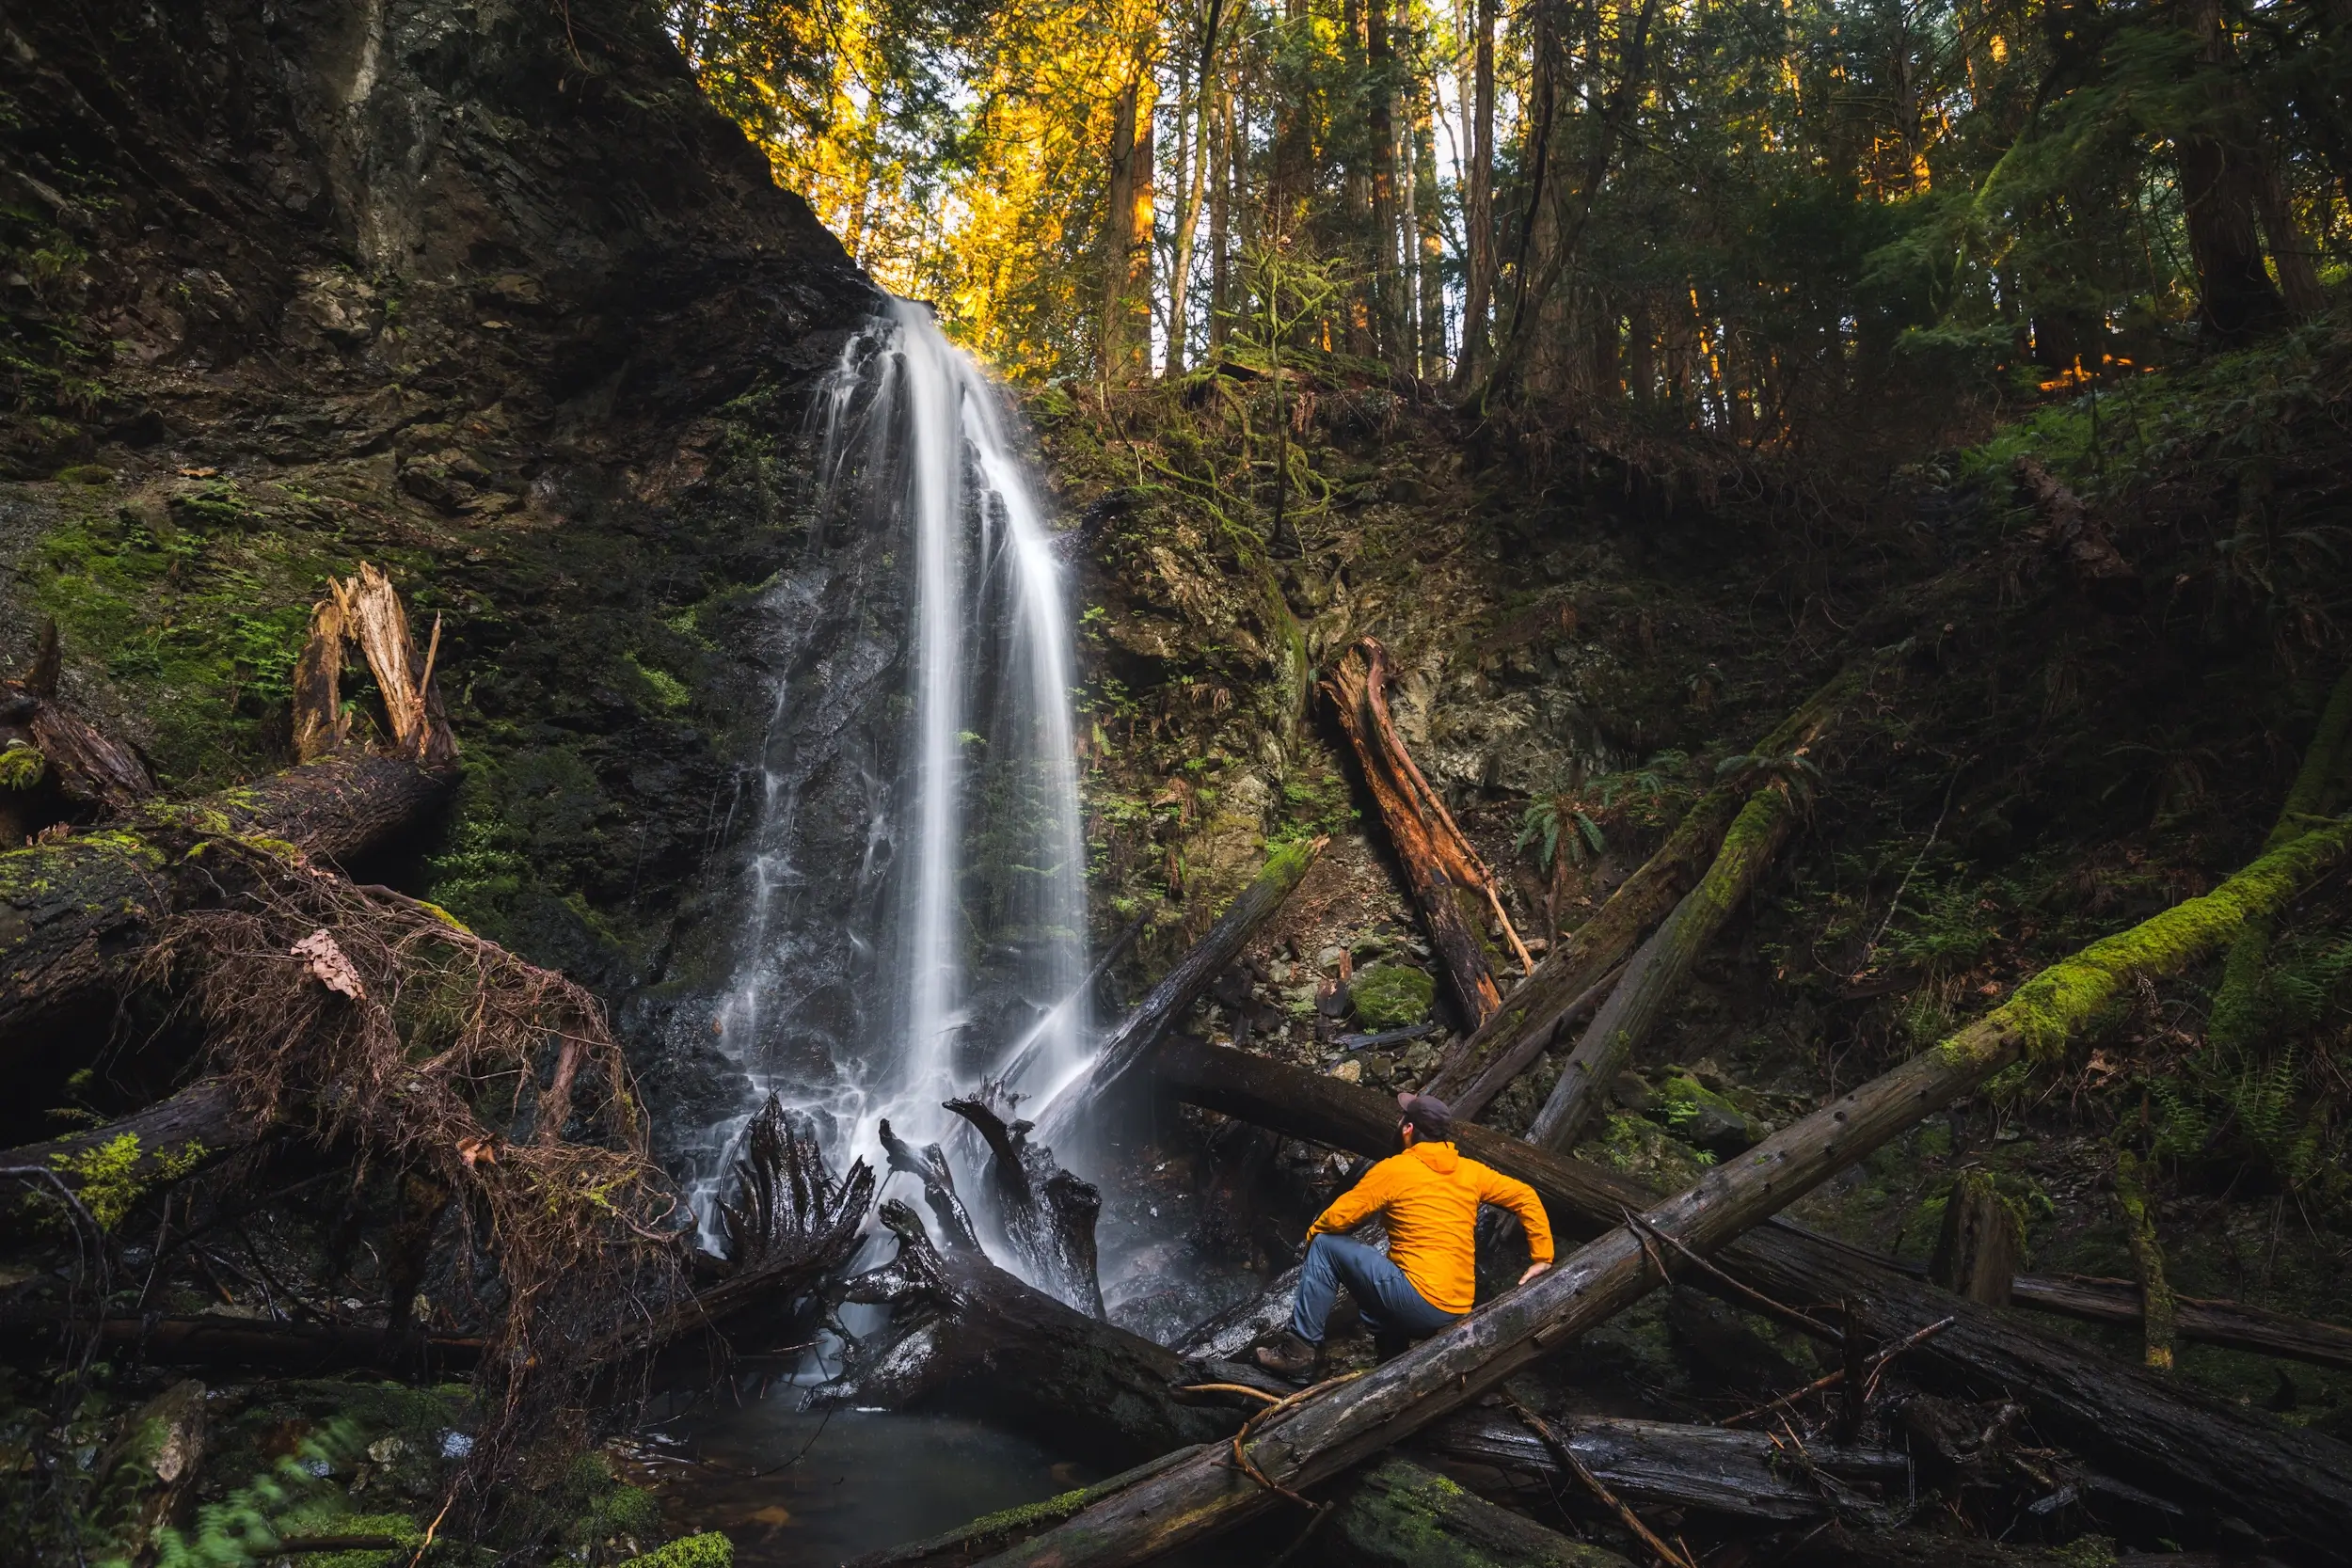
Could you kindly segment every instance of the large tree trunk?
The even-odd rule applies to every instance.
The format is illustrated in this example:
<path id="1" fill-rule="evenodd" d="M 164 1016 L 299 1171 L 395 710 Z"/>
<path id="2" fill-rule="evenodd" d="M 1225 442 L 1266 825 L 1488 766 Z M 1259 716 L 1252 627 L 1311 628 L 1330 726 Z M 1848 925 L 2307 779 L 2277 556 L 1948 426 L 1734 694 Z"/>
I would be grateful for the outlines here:
<path id="1" fill-rule="evenodd" d="M 2265 856 L 2203 897 L 2190 900 L 2041 973 L 2003 1006 L 1938 1045 L 1814 1112 L 1734 1162 L 1713 1168 L 1692 1188 L 1580 1248 L 1550 1270 L 1361 1378 L 1329 1386 L 1270 1417 L 1250 1446 L 1250 1473 L 1199 1456 L 1106 1498 L 993 1561 L 1054 1564 L 1056 1568 L 1134 1563 L 1232 1527 L 1297 1491 L 1328 1481 L 1478 1397 L 1637 1300 L 1669 1275 L 1660 1243 L 1704 1256 L 1717 1249 L 2027 1053 L 2049 1054 L 2140 978 L 2172 972 L 2215 951 L 2251 910 L 2278 908 L 2352 850 L 2352 824 L 2335 824 Z M 2344 1520 L 2307 1543 L 2333 1551 Z"/>
<path id="2" fill-rule="evenodd" d="M 48 1022 L 120 987 L 164 917 L 225 891 L 200 854 L 207 840 L 223 835 L 278 841 L 321 863 L 346 862 L 403 832 L 447 795 L 454 773 L 397 756 L 336 755 L 184 805 L 143 807 L 100 833 L 79 834 L 0 854 L 0 1039 L 25 1050 L 46 1038 Z"/>
<path id="3" fill-rule="evenodd" d="M 2200 102 L 2197 128 L 2173 137 L 2186 233 L 2199 284 L 2201 315 L 2206 327 L 2223 341 L 2242 340 L 2285 323 L 2287 309 L 2267 272 L 2256 228 L 2255 200 L 2260 174 L 2259 153 L 2252 141 L 2261 132 L 2245 109 L 2234 54 L 2223 26 L 2218 0 L 2185 0 L 2178 13 L 2204 68 L 2191 80 Z"/>
<path id="4" fill-rule="evenodd" d="M 1589 999 L 1588 993 L 1623 961 L 1709 865 L 1749 792 L 1728 782 L 1702 795 L 1652 857 L 1619 885 L 1599 911 L 1559 943 L 1478 1029 L 1446 1055 L 1425 1088 L 1453 1102 L 1463 1120 L 1474 1117 L 1550 1044 L 1556 1034 Z M 1758 743 L 1753 754 L 1763 757 L 1791 756 L 1866 697 L 1877 663 L 1867 660 L 1841 672 Z"/>
<path id="5" fill-rule="evenodd" d="M 1788 1465 L 1781 1447 L 1772 1435 L 1737 1430 L 1601 1417 L 1562 1417 L 1549 1423 L 1588 1472 L 1632 1504 L 1697 1509 L 1723 1517 L 1787 1525 L 1873 1511 L 1870 1502 L 1856 1493 L 1820 1485 Z M 1464 1411 L 1438 1423 L 1422 1435 L 1419 1446 L 1435 1454 L 1551 1478 L 1562 1492 L 1572 1493 L 1579 1483 L 1542 1439 L 1518 1419 L 1485 1411 Z M 1903 1497 L 1911 1473 L 1910 1458 L 1899 1449 L 1808 1443 L 1804 1454 L 1813 1473 L 1846 1485 L 1868 1484 L 1892 1497 Z"/>
<path id="6" fill-rule="evenodd" d="M 1720 1253 L 1716 1263 L 1740 1283 L 1784 1303 L 1851 1301 L 1875 1337 L 1894 1342 L 1949 1317 L 1951 1326 L 1904 1355 L 1906 1373 L 1947 1392 L 1979 1398 L 2018 1397 L 2031 1408 L 2039 1430 L 2131 1481 L 2169 1496 L 2204 1498 L 2217 1508 L 2300 1512 L 2302 1532 L 2352 1527 L 2352 1451 L 2328 1438 L 2285 1427 L 2203 1393 L 2120 1364 L 2091 1346 L 1938 1290 L 1887 1260 L 1781 1220 L 1758 1227 Z M 1152 1064 L 1165 1090 L 1190 1103 L 1297 1137 L 1375 1157 L 1393 1150 L 1395 1110 L 1386 1095 L 1228 1049 L 1174 1041 Z M 1455 1138 L 1465 1153 L 1536 1187 L 1556 1227 L 1589 1236 L 1656 1201 L 1656 1195 L 1620 1176 L 1480 1127 L 1456 1124 Z M 2137 1286 L 2102 1287 L 2097 1301 L 2059 1281 L 2020 1275 L 2012 1284 L 2015 1304 L 2069 1315 L 2102 1316 L 2126 1300 L 2137 1323 Z M 2181 1335 L 2223 1344 L 2232 1316 L 2183 1310 Z M 2262 1348 L 2277 1354 L 2300 1339 L 2324 1355 L 2331 1324 L 2304 1336 L 2280 1328 Z"/>
<path id="7" fill-rule="evenodd" d="M 1281 846 L 1272 852 L 1257 879 L 1236 897 L 1200 942 L 1186 952 L 1104 1040 L 1091 1068 L 1046 1106 L 1037 1118 L 1041 1137 L 1058 1143 L 1088 1125 L 1095 1109 L 1117 1092 L 1125 1080 L 1236 958 L 1306 875 L 1328 840 L 1319 838 Z"/>
<path id="8" fill-rule="evenodd" d="M 1349 740 L 1443 968 L 1463 1021 L 1473 1029 L 1493 1014 L 1502 1002 L 1488 948 L 1480 929 L 1490 911 L 1503 934 L 1516 947 L 1518 940 L 1499 901 L 1492 876 L 1411 759 L 1395 727 L 1386 701 L 1387 670 L 1383 646 L 1367 636 L 1338 660 L 1321 685 Z"/>

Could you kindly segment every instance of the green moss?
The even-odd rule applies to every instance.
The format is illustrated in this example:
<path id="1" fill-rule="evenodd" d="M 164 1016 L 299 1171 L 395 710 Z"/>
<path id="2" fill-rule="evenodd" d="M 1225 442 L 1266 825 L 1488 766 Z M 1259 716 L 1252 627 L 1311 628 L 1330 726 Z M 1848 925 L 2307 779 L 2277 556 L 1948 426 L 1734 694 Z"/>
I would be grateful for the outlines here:
<path id="1" fill-rule="evenodd" d="M 961 1532 L 975 1537 L 1009 1534 L 1060 1521 L 1076 1513 L 1093 1494 L 1093 1488 L 1080 1488 L 1036 1502 L 1003 1510 L 976 1519 Z"/>
<path id="2" fill-rule="evenodd" d="M 1385 964 L 1363 971 L 1352 983 L 1351 995 L 1358 1020 L 1372 1028 L 1394 1027 L 1416 1022 L 1427 1017 L 1435 998 L 1434 977 L 1423 972 L 1402 964 Z"/>
<path id="3" fill-rule="evenodd" d="M 104 1143 L 71 1155 L 62 1153 L 51 1156 L 54 1166 L 74 1179 L 82 1201 L 101 1227 L 111 1230 L 153 1185 L 178 1180 L 200 1164 L 208 1150 L 195 1139 L 173 1148 L 146 1152 L 136 1132 L 125 1132 Z"/>
<path id="4" fill-rule="evenodd" d="M 46 759 L 39 750 L 21 741 L 11 741 L 0 753 L 0 789 L 27 790 L 37 785 L 46 774 Z"/>
<path id="5" fill-rule="evenodd" d="M 1991 1064 L 2020 1051 L 2038 1063 L 2056 1059 L 2072 1035 L 2106 1012 L 2139 975 L 2172 974 L 2220 947 L 2252 916 L 2277 910 L 2352 849 L 2352 823 L 2338 821 L 2265 853 L 2207 895 L 2188 899 L 2122 933 L 2108 937 L 2037 974 L 2005 1005 L 1946 1040 L 1940 1048 L 1951 1061 Z"/>
<path id="6" fill-rule="evenodd" d="M 681 1538 L 655 1550 L 628 1560 L 617 1568 L 732 1568 L 734 1558 L 732 1544 L 723 1532 L 711 1531 Z"/>

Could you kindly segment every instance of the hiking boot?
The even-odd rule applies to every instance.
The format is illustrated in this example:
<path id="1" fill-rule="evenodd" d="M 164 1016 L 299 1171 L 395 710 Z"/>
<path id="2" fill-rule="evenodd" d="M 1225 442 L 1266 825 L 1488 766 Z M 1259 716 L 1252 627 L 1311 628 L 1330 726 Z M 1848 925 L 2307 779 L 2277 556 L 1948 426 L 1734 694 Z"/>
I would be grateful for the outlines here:
<path id="1" fill-rule="evenodd" d="M 1279 1376 L 1290 1379 L 1299 1379 L 1311 1376 L 1319 1369 L 1322 1356 L 1321 1347 L 1306 1340 L 1294 1331 L 1284 1330 L 1270 1342 L 1255 1351 L 1255 1360 L 1261 1368 Z"/>

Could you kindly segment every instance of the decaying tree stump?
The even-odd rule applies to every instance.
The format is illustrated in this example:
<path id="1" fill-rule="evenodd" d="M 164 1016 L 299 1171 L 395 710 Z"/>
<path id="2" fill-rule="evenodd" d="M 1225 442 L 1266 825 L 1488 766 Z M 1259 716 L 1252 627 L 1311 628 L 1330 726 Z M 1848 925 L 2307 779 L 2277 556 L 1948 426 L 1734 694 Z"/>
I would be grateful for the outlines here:
<path id="1" fill-rule="evenodd" d="M 1490 911 L 1528 969 L 1533 966 L 1502 910 L 1492 877 L 1410 758 L 1387 706 L 1385 649 L 1367 636 L 1335 662 L 1320 686 L 1350 742 L 1446 976 L 1464 1021 L 1475 1029 L 1502 1005 L 1493 961 L 1480 928 Z"/>
<path id="2" fill-rule="evenodd" d="M 20 847 L 35 832 L 72 816 L 106 815 L 127 810 L 155 794 L 155 784 L 144 760 L 134 749 L 109 738 L 79 715 L 60 697 L 61 657 L 56 622 L 45 621 L 33 664 L 21 678 L 0 680 L 0 850 Z"/>
<path id="3" fill-rule="evenodd" d="M 2352 851 L 2352 824 L 2334 824 L 2261 859 L 2217 888 L 2042 972 L 2006 1004 L 1942 1043 L 1814 1112 L 1734 1162 L 1711 1170 L 1689 1191 L 1575 1251 L 1547 1273 L 1361 1378 L 1326 1388 L 1268 1418 L 1253 1440 L 1249 1473 L 1198 1457 L 1107 1497 L 993 1560 L 1075 1565 L 1136 1563 L 1261 1513 L 1282 1496 L 1326 1481 L 1465 1403 L 1643 1295 L 1668 1275 L 1662 1248 L 1707 1255 L 2027 1053 L 2059 1050 L 2071 1033 L 2141 975 L 2170 972 L 2217 949 L 2252 909 L 2275 909 Z"/>
<path id="4" fill-rule="evenodd" d="M 2023 1245 L 2022 1227 L 2013 1210 L 2000 1195 L 1990 1173 L 1970 1168 L 1956 1176 L 1948 1192 L 1942 1228 L 1929 1265 L 1930 1277 L 1938 1285 L 1967 1299 L 1994 1307 L 2009 1307 Z"/>
<path id="5" fill-rule="evenodd" d="M 1000 1085 L 988 1085 L 976 1096 L 946 1101 L 946 1108 L 961 1117 L 977 1132 L 991 1152 L 982 1180 L 1000 1233 L 1031 1277 L 1060 1301 L 1100 1320 L 1107 1317 L 1098 1275 L 1095 1227 L 1102 1207 L 1099 1190 L 1057 1164 L 1050 1149 L 1029 1141 L 1030 1122 L 1004 1119 L 1014 1100 Z"/>

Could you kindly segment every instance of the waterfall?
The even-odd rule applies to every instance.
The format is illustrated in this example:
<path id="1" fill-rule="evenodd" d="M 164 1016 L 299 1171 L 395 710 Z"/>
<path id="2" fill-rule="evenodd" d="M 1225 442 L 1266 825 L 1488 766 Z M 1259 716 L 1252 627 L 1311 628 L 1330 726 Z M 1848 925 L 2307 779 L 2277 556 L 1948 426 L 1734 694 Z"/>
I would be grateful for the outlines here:
<path id="1" fill-rule="evenodd" d="M 763 767 L 741 949 L 715 1025 L 720 1050 L 748 1079 L 753 1100 L 708 1129 L 693 1157 L 693 1189 L 707 1240 L 723 1156 L 751 1110 L 771 1091 L 818 1117 L 838 1158 L 877 1155 L 880 1119 L 917 1144 L 950 1131 L 941 1101 L 991 1077 L 1007 1079 L 1036 1106 L 1083 1067 L 1091 1034 L 1084 998 L 1086 895 L 1073 719 L 1070 626 L 1052 535 L 1019 452 L 1005 396 L 917 304 L 897 300 L 848 343 L 811 411 L 817 459 L 810 560 L 771 588 L 767 606 L 779 627 L 802 629 L 778 678 Z M 862 727 L 872 737 L 860 764 L 866 819 L 853 847 L 810 864 L 800 826 L 810 735 Z M 845 951 L 821 1006 L 806 973 Z M 866 690 L 866 712 L 811 713 L 852 690 Z M 867 689 L 850 679 L 861 658 L 892 661 Z"/>

